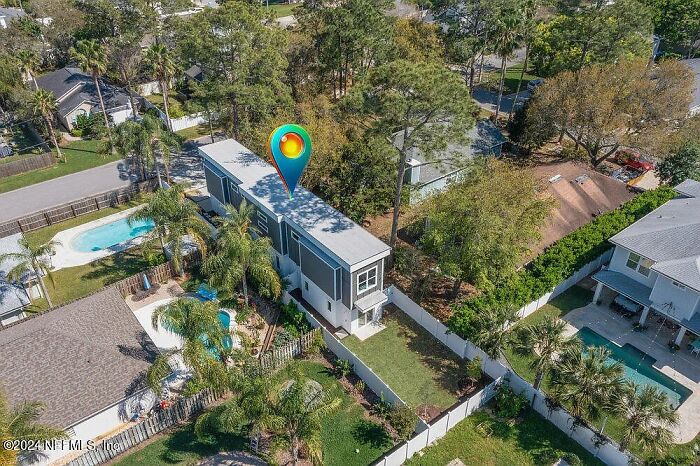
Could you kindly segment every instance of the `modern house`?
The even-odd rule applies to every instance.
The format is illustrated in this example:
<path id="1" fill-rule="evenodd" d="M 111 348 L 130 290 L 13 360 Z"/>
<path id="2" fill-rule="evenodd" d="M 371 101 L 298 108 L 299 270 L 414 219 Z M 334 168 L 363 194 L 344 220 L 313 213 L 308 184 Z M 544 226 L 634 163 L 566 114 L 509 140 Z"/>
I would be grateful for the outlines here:
<path id="1" fill-rule="evenodd" d="M 155 395 L 146 388 L 145 373 L 157 355 L 157 349 L 116 288 L 110 287 L 90 296 L 30 317 L 0 330 L 0 386 L 12 406 L 25 401 L 39 401 L 47 405 L 38 421 L 65 430 L 73 441 L 82 440 L 85 448 L 86 442 L 111 432 L 142 412 L 155 402 Z M 33 458 L 26 458 L 23 463 L 49 464 L 67 455 L 75 453 L 66 442 L 57 448 L 40 452 Z"/>
<path id="2" fill-rule="evenodd" d="M 594 302 L 598 301 L 603 290 L 611 290 L 638 304 L 641 309 L 640 324 L 644 325 L 651 309 L 681 326 L 674 342 L 679 346 L 687 330 L 700 335 L 700 198 L 686 195 L 669 201 L 622 231 L 610 239 L 615 249 L 608 268 L 598 272 L 592 276 L 598 283 L 595 291 Z M 693 186 L 700 192 L 700 182 L 687 181 L 682 184 L 682 190 L 688 194 Z"/>
<path id="3" fill-rule="evenodd" d="M 97 89 L 91 76 L 74 67 L 65 67 L 61 69 L 36 77 L 37 87 L 53 92 L 58 102 L 57 111 L 58 119 L 66 129 L 70 131 L 74 128 L 79 115 L 88 115 L 94 112 L 101 112 Z M 133 115 L 129 96 L 119 88 L 101 81 L 100 89 L 106 110 L 112 121 L 115 125 L 123 122 Z"/>
<path id="4" fill-rule="evenodd" d="M 8 325 L 25 317 L 24 309 L 31 303 L 29 293 L 36 298 L 41 297 L 38 286 L 31 287 L 29 283 L 30 276 L 23 277 L 19 282 L 13 281 L 8 278 L 9 273 L 19 262 L 14 259 L 8 259 L 0 262 L 0 326 Z M 22 246 L 18 243 L 21 238 L 21 233 L 17 233 L 0 239 L 0 255 L 12 253 L 18 253 L 22 252 Z"/>
<path id="5" fill-rule="evenodd" d="M 468 133 L 469 143 L 463 146 L 461 145 L 449 144 L 447 150 L 434 156 L 429 160 L 416 149 L 412 150 L 407 161 L 408 165 L 405 175 L 404 182 L 410 185 L 410 202 L 415 203 L 419 202 L 432 194 L 445 189 L 448 185 L 458 180 L 466 168 L 468 163 L 475 157 L 500 156 L 506 139 L 495 125 L 488 120 L 479 120 Z M 400 132 L 395 135 L 395 145 L 401 144 L 403 136 Z"/>
<path id="6" fill-rule="evenodd" d="M 271 239 L 273 262 L 283 278 L 289 283 L 288 290 L 292 296 L 306 302 L 335 329 L 341 328 L 350 334 L 381 317 L 382 306 L 389 299 L 383 292 L 384 263 L 390 252 L 390 247 L 302 187 L 297 187 L 291 200 L 274 167 L 234 140 L 226 140 L 199 147 L 204 163 L 204 168 L 212 209 L 220 214 L 224 214 L 224 204 L 230 204 L 237 207 L 244 199 L 255 207 L 254 223 L 258 231 Z"/>
<path id="7" fill-rule="evenodd" d="M 691 105 L 689 109 L 689 116 L 694 116 L 700 113 L 700 58 L 694 58 L 690 59 L 682 60 L 682 63 L 686 64 L 691 70 L 694 76 L 694 89 L 692 95 L 692 100 Z"/>

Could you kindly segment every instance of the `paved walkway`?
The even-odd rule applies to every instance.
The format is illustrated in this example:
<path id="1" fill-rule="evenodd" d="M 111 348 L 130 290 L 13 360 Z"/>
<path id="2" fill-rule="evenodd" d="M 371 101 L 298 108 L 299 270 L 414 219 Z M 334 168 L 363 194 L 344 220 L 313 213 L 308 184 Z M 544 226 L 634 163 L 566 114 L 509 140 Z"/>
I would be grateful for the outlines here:
<path id="1" fill-rule="evenodd" d="M 109 191 L 127 186 L 131 183 L 128 173 L 125 171 L 124 162 L 119 161 L 104 165 L 14 190 L 0 195 L 0 222 L 3 222 L 28 215 L 60 205 Z"/>
<path id="2" fill-rule="evenodd" d="M 234 451 L 230 452 L 220 453 L 205 459 L 199 463 L 199 466 L 213 466 L 217 465 L 236 466 L 264 466 L 268 464 L 261 459 L 256 457 L 249 453 L 240 451 Z"/>
<path id="3" fill-rule="evenodd" d="M 678 443 L 690 442 L 700 431 L 700 368 L 700 359 L 695 357 L 686 349 L 687 341 L 683 342 L 680 352 L 671 353 L 666 344 L 675 334 L 658 323 L 650 316 L 647 322 L 650 328 L 644 332 L 635 332 L 632 328 L 633 320 L 625 319 L 608 308 L 607 303 L 600 306 L 593 303 L 570 312 L 563 318 L 568 322 L 566 334 L 573 334 L 583 327 L 587 327 L 619 346 L 630 344 L 655 359 L 653 367 L 694 392 L 678 407 L 679 424 L 671 429 Z"/>
<path id="4" fill-rule="evenodd" d="M 491 112 L 495 112 L 498 99 L 498 92 L 490 91 L 482 87 L 476 86 L 473 93 L 473 97 L 479 106 Z M 512 110 L 516 94 L 514 93 L 509 95 L 503 95 L 501 101 L 501 113 L 507 114 Z M 518 102 L 517 106 L 519 107 L 523 105 L 525 101 L 531 97 L 531 93 L 525 89 L 519 93 Z M 525 80 L 522 87 L 526 87 L 527 83 Z"/>
<path id="5" fill-rule="evenodd" d="M 181 153 L 172 156 L 172 164 L 170 172 L 171 178 L 177 183 L 187 182 L 191 188 L 199 190 L 206 190 L 206 183 L 201 158 L 198 152 L 197 147 L 212 143 L 210 136 L 204 136 L 197 139 L 189 141 L 183 144 Z M 214 141 L 217 142 L 224 139 L 224 136 L 215 134 Z"/>

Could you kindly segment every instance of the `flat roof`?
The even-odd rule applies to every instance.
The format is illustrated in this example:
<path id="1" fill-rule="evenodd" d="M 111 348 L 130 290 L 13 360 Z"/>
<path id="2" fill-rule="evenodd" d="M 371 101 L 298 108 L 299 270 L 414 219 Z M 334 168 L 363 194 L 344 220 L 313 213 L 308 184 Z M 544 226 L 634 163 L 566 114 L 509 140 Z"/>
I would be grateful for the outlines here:
<path id="1" fill-rule="evenodd" d="M 289 198 L 282 182 L 273 166 L 233 139 L 227 139 L 222 141 L 198 147 L 203 156 L 221 170 L 231 175 L 245 192 L 271 213 L 284 218 L 291 226 L 297 226 L 331 254 L 336 256 L 349 267 L 379 255 L 385 256 L 389 254 L 390 247 L 367 231 L 300 185 L 295 190 L 293 200 Z"/>

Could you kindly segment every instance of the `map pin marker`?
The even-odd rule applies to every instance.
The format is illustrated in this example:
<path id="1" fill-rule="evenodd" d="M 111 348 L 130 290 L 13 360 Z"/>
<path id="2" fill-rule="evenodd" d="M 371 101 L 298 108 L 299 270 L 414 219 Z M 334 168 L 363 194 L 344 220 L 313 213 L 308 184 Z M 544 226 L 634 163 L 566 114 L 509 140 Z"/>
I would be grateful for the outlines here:
<path id="1" fill-rule="evenodd" d="M 310 159 L 312 148 L 311 140 L 306 130 L 301 126 L 294 124 L 285 124 L 275 129 L 270 135 L 268 141 L 268 153 L 286 189 L 291 200 L 295 189 Z"/>

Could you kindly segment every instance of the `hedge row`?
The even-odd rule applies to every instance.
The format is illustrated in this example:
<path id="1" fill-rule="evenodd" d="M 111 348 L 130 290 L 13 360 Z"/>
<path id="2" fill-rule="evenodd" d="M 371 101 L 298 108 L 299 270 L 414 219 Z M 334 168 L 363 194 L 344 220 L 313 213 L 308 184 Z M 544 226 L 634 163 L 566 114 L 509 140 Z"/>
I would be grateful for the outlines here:
<path id="1" fill-rule="evenodd" d="M 590 223 L 567 235 L 549 247 L 525 268 L 494 288 L 455 306 L 454 313 L 448 323 L 449 328 L 462 337 L 469 338 L 474 317 L 484 310 L 490 308 L 500 308 L 508 306 L 519 308 L 539 298 L 611 247 L 608 239 L 650 212 L 674 197 L 676 193 L 670 187 L 660 187 L 655 190 L 642 193 L 613 211 L 600 215 Z"/>

